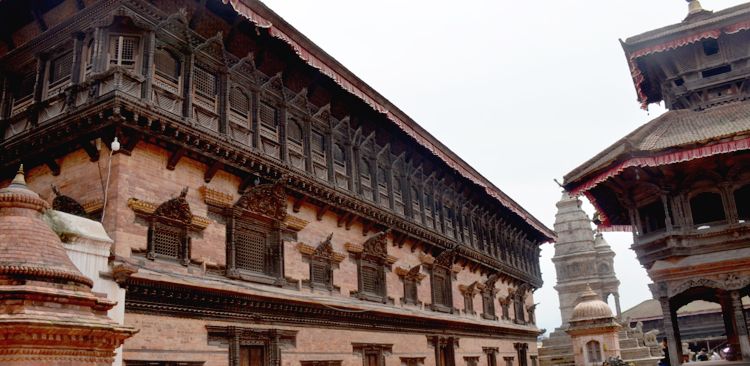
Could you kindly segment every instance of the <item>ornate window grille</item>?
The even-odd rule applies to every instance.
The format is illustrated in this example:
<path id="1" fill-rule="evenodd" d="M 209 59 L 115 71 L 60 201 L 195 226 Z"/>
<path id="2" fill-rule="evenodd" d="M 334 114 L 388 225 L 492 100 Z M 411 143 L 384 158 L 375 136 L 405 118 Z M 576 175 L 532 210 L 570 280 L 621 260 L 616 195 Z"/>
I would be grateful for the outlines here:
<path id="1" fill-rule="evenodd" d="M 387 253 L 387 232 L 384 231 L 377 234 L 367 240 L 362 246 L 355 249 L 350 246 L 349 251 L 352 252 L 357 262 L 358 270 L 358 291 L 352 293 L 351 295 L 360 299 L 386 303 L 388 300 L 386 288 L 386 280 L 385 273 L 386 269 L 390 269 L 391 259 Z"/>
<path id="2" fill-rule="evenodd" d="M 453 308 L 452 287 L 452 278 L 453 276 L 452 267 L 455 254 L 452 250 L 446 250 L 436 257 L 431 269 L 432 301 L 432 310 L 436 311 L 453 313 Z"/>
<path id="3" fill-rule="evenodd" d="M 153 260 L 157 258 L 169 258 L 178 260 L 184 265 L 189 264 L 189 258 L 190 238 L 188 234 L 189 227 L 192 221 L 192 214 L 188 203 L 185 198 L 187 194 L 187 188 L 185 188 L 179 196 L 169 200 L 159 205 L 150 217 L 148 236 L 147 258 Z"/>
<path id="4" fill-rule="evenodd" d="M 181 65 L 179 59 L 170 52 L 164 49 L 157 49 L 154 54 L 154 64 L 155 84 L 160 87 L 174 94 L 179 94 L 179 88 L 181 72 Z"/>
<path id="5" fill-rule="evenodd" d="M 114 35 L 109 38 L 109 49 L 108 56 L 110 65 L 123 67 L 132 70 L 136 70 L 138 59 L 140 53 L 139 44 L 139 38 L 135 36 L 123 35 Z"/>

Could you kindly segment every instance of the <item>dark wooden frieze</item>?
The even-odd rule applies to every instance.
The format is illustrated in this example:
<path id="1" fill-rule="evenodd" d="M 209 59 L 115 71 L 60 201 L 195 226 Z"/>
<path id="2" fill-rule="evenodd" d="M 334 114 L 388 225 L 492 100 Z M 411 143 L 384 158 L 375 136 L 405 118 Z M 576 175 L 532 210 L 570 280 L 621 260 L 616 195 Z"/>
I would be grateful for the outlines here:
<path id="1" fill-rule="evenodd" d="M 236 323 L 271 324 L 365 331 L 409 332 L 430 334 L 448 332 L 457 336 L 502 339 L 527 340 L 534 341 L 539 332 L 531 329 L 505 328 L 499 323 L 495 326 L 470 322 L 454 321 L 443 319 L 428 319 L 375 311 L 361 312 L 322 306 L 314 303 L 296 302 L 285 299 L 264 298 L 219 290 L 153 281 L 129 277 L 122 286 L 126 289 L 125 312 L 198 318 L 202 319 L 231 321 Z"/>

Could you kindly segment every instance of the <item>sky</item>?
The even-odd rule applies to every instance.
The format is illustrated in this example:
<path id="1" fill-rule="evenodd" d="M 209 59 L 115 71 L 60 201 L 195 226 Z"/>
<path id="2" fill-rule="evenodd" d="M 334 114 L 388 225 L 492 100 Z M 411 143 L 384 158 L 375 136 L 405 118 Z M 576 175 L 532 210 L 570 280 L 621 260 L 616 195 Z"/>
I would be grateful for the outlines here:
<path id="1" fill-rule="evenodd" d="M 681 21 L 688 14 L 685 0 L 548 0 L 526 1 L 488 0 L 445 1 L 441 0 L 391 0 L 369 1 L 337 0 L 262 0 L 273 10 L 392 102 L 551 229 L 562 189 L 553 182 L 634 129 L 663 113 L 661 106 L 651 105 L 648 112 L 640 109 L 623 51 L 618 40 Z M 620 280 L 620 301 L 624 310 L 652 297 L 646 285 L 651 282 L 630 249 L 631 233 L 605 233 L 605 238 L 616 252 L 615 269 Z M 535 292 L 538 327 L 551 330 L 560 325 L 554 265 L 550 262 L 555 250 L 552 244 L 544 244 L 541 258 L 544 286 Z M 719 10 L 745 2 L 741 0 L 701 0 L 704 9 Z M 593 212 L 591 205 L 585 205 L 590 216 Z"/>

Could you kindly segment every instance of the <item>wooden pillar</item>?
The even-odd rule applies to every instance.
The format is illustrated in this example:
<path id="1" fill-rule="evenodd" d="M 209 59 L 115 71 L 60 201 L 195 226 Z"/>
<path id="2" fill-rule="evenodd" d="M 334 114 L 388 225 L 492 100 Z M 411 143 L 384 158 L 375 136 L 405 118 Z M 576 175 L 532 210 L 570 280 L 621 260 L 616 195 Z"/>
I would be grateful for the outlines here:
<path id="1" fill-rule="evenodd" d="M 669 208 L 668 198 L 667 198 L 666 194 L 662 193 L 661 196 L 661 200 L 663 205 L 663 209 L 665 214 L 665 225 L 667 233 L 672 231 L 672 220 Z"/>
<path id="2" fill-rule="evenodd" d="M 76 85 L 80 83 L 81 79 L 81 69 L 83 62 L 84 57 L 83 50 L 83 46 L 85 37 L 85 33 L 75 33 L 73 40 L 73 52 L 72 56 L 71 77 L 71 84 Z M 73 97 L 72 93 L 70 97 Z"/>
<path id="3" fill-rule="evenodd" d="M 141 90 L 141 99 L 147 102 L 151 101 L 153 96 L 152 87 L 152 79 L 153 71 L 155 66 L 154 61 L 156 42 L 155 32 L 152 30 L 148 32 L 144 38 L 144 51 L 142 67 L 142 73 L 145 78 Z"/>
<path id="4" fill-rule="evenodd" d="M 740 291 L 736 290 L 730 292 L 730 298 L 734 323 L 737 329 L 737 333 L 740 350 L 743 360 L 750 361 L 750 339 L 742 301 L 742 295 Z"/>
<path id="5" fill-rule="evenodd" d="M 659 300 L 661 305 L 663 317 L 663 324 L 667 339 L 670 365 L 677 366 L 682 364 L 682 347 L 677 318 L 676 310 L 673 310 L 668 297 L 661 297 Z"/>
<path id="6" fill-rule="evenodd" d="M 304 140 L 303 149 L 303 153 L 305 157 L 305 170 L 309 173 L 313 173 L 312 142 L 312 124 L 311 119 L 305 118 L 304 122 L 303 131 L 303 142 Z"/>
<path id="7" fill-rule="evenodd" d="M 229 72 L 229 68 L 225 67 L 218 73 L 219 78 L 218 81 L 218 105 L 219 123 L 218 125 L 219 133 L 224 134 L 229 134 L 228 122 L 229 110 L 229 104 L 228 100 L 230 91 Z"/>
<path id="8" fill-rule="evenodd" d="M 260 148 L 260 128 L 259 124 L 260 116 L 260 92 L 256 89 L 252 89 L 251 112 L 251 123 L 252 139 L 251 143 L 253 148 L 258 149 Z"/>
<path id="9" fill-rule="evenodd" d="M 44 54 L 38 54 L 36 57 L 36 66 L 35 81 L 33 99 L 35 104 L 39 103 L 42 99 L 44 90 L 44 84 L 47 66 L 48 55 Z M 29 108 L 29 119 L 33 127 L 36 127 L 38 123 L 38 118 L 39 112 L 38 108 Z"/>
<path id="10" fill-rule="evenodd" d="M 333 153 L 334 137 L 332 131 L 328 130 L 324 136 L 325 142 L 326 158 L 326 162 L 328 177 L 328 181 L 335 185 L 335 173 L 334 168 Z"/>
<path id="11" fill-rule="evenodd" d="M 192 102 L 193 98 L 192 93 L 192 84 L 194 68 L 194 54 L 191 52 L 185 56 L 183 82 L 183 109 L 182 113 L 184 118 L 190 120 L 192 117 Z"/>

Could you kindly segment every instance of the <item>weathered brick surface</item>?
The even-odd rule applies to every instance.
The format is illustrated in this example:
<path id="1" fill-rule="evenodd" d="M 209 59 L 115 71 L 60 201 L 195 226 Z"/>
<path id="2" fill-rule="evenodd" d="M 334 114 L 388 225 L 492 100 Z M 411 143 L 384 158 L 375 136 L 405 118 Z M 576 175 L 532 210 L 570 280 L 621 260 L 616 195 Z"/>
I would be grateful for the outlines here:
<path id="1" fill-rule="evenodd" d="M 159 204 L 177 195 L 186 186 L 190 189 L 186 198 L 193 214 L 210 218 L 210 224 L 202 232 L 191 232 L 192 241 L 191 254 L 193 262 L 224 265 L 226 248 L 224 219 L 209 212 L 202 193 L 206 165 L 184 156 L 173 171 L 165 169 L 169 155 L 166 150 L 140 142 L 130 156 L 119 154 L 113 155 L 105 228 L 115 241 L 113 253 L 154 266 L 161 271 L 200 277 L 200 271 L 166 261 L 146 261 L 143 254 L 134 254 L 133 250 L 143 251 L 146 247 L 148 222 L 137 216 L 127 205 L 128 199 L 135 198 Z M 201 320 L 138 314 L 127 312 L 126 323 L 140 329 L 140 333 L 126 343 L 124 349 L 126 360 L 205 360 L 207 365 L 227 365 L 228 346 L 208 343 L 205 325 L 223 324 Z M 298 330 L 297 346 L 283 351 L 283 365 L 298 365 L 299 360 L 341 359 L 347 365 L 361 365 L 361 358 L 352 353 L 351 342 L 394 344 L 394 351 L 387 361 L 387 365 L 400 365 L 399 357 L 426 357 L 426 365 L 433 364 L 433 349 L 429 347 L 424 334 L 377 332 L 360 332 L 348 330 L 312 328 L 292 328 Z M 333 250 L 346 256 L 334 273 L 334 283 L 341 290 L 329 295 L 357 303 L 349 294 L 358 287 L 356 262 L 345 249 L 345 243 L 362 244 L 373 232 L 363 237 L 361 223 L 355 221 L 349 230 L 337 226 L 337 214 L 328 211 L 318 222 L 315 206 L 304 204 L 298 213 L 292 212 L 292 200 L 288 204 L 288 214 L 310 222 L 297 236 L 297 241 L 285 243 L 285 275 L 300 282 L 309 278 L 309 267 L 296 246 L 301 242 L 315 247 L 333 231 Z M 91 163 L 84 151 L 77 151 L 59 160 L 63 173 L 55 178 L 45 166 L 34 168 L 30 175 L 30 182 L 50 202 L 53 196 L 49 187 L 52 183 L 58 185 L 63 193 L 81 201 L 102 198 L 102 185 L 98 169 L 105 178 L 109 153 L 104 149 L 100 163 Z M 448 317 L 485 322 L 499 327 L 511 326 L 512 322 L 481 320 L 482 300 L 479 294 L 474 299 L 474 315 L 464 314 L 464 299 L 457 286 L 486 281 L 488 274 L 470 270 L 467 266 L 460 271 L 453 282 L 454 307 L 460 311 Z M 463 357 L 480 356 L 480 364 L 487 362 L 481 347 L 499 347 L 498 362 L 502 362 L 503 355 L 517 357 L 512 340 L 462 338 L 456 353 L 457 364 L 463 364 Z M 387 273 L 387 295 L 395 300 L 393 306 L 418 310 L 416 314 L 428 320 L 433 317 L 446 315 L 432 312 L 428 306 L 402 305 L 403 283 L 393 270 Z M 388 254 L 398 258 L 393 267 L 410 268 L 419 264 L 424 248 L 416 247 L 412 253 L 412 243 L 407 241 L 401 249 L 389 242 Z M 240 196 L 237 191 L 241 179 L 220 170 L 207 186 L 215 190 L 230 194 L 235 202 Z M 422 273 L 427 275 L 418 288 L 419 301 L 427 305 L 431 304 L 431 287 L 428 270 L 424 268 Z M 510 284 L 501 280 L 497 282 L 498 297 L 507 297 Z M 536 344 L 529 342 L 529 355 L 536 354 Z M 496 298 L 495 307 L 498 318 L 502 311 Z M 526 306 L 533 305 L 533 295 L 526 298 Z M 303 286 L 298 292 L 303 295 L 311 291 Z M 288 329 L 284 326 L 263 325 L 267 327 Z M 513 319 L 514 310 L 511 304 L 510 313 Z M 233 324 L 243 326 L 256 326 L 252 324 Z"/>

